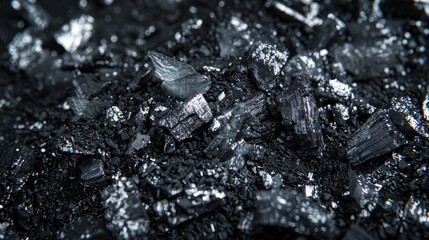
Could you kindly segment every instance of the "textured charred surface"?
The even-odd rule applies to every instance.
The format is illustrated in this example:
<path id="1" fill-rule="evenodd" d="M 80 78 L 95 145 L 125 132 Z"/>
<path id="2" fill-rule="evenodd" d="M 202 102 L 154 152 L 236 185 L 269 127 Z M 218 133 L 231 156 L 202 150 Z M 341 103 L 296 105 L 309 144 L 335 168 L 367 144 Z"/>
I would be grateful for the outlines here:
<path id="1" fill-rule="evenodd" d="M 14 0 L 0 3 L 0 239 L 319 239 L 429 239 L 429 142 L 429 64 L 428 2 L 420 0 L 359 1 L 265 0 L 251 1 L 239 0 L 205 1 L 201 0 L 119 1 L 112 0 L 80 1 Z"/>
<path id="2" fill-rule="evenodd" d="M 282 123 L 286 128 L 290 129 L 291 135 L 290 143 L 295 146 L 304 148 L 317 153 L 317 155 L 322 155 L 324 147 L 323 137 L 318 115 L 319 115 L 317 106 L 310 83 L 310 81 L 306 76 L 295 78 L 288 90 L 283 93 L 278 99 L 279 105 L 279 110 L 282 116 Z"/>

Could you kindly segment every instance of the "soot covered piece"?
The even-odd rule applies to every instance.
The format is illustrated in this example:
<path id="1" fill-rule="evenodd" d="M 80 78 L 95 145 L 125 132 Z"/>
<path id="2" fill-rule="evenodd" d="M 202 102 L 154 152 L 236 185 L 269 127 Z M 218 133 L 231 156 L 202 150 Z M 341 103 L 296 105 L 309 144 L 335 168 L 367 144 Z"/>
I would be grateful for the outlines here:
<path id="1" fill-rule="evenodd" d="M 283 119 L 282 123 L 290 133 L 291 136 L 290 143 L 304 149 L 315 151 L 319 156 L 322 155 L 324 146 L 322 131 L 319 119 L 319 114 L 316 101 L 308 78 L 304 76 L 295 78 L 288 90 L 284 91 L 282 95 L 278 98 L 279 108 Z"/>
<path id="2" fill-rule="evenodd" d="M 165 116 L 160 119 L 158 123 L 160 127 L 163 127 L 169 130 L 172 135 L 176 140 L 180 142 L 190 137 L 191 137 L 192 133 L 198 130 L 202 126 L 210 121 L 213 117 L 210 107 L 205 99 L 202 94 L 197 94 L 197 95 L 187 100 L 176 108 L 167 113 Z"/>

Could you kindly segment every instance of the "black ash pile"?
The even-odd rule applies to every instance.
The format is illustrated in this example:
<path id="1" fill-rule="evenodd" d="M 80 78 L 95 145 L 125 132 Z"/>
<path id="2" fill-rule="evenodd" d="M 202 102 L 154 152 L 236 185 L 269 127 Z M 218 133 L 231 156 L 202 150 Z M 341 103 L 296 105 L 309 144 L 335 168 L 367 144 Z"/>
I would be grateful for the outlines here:
<path id="1" fill-rule="evenodd" d="M 13 0 L 0 3 L 0 239 L 294 239 L 429 239 L 429 2 L 422 0 L 324 0 L 206 1 L 202 0 L 116 1 L 112 0 L 72 1 Z"/>

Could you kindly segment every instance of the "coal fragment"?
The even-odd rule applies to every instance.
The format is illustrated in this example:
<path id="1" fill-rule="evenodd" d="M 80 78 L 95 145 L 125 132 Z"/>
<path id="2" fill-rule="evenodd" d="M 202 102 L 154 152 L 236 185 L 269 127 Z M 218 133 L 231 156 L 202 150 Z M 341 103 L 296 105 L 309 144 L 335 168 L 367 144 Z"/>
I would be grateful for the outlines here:
<path id="1" fill-rule="evenodd" d="M 86 186 L 91 186 L 96 187 L 101 186 L 107 183 L 108 179 L 107 175 L 105 173 L 103 162 L 99 159 L 93 159 L 89 160 L 84 160 L 80 165 L 81 175 L 81 179 L 82 183 Z"/>
<path id="2" fill-rule="evenodd" d="M 289 54 L 288 50 L 280 51 L 273 46 L 262 42 L 258 42 L 252 46 L 248 53 L 247 60 L 247 67 L 250 75 L 259 89 L 264 91 L 268 91 L 274 87 L 275 87 L 275 79 L 281 72 L 281 70 L 288 60 Z"/>
<path id="3" fill-rule="evenodd" d="M 330 79 L 330 77 L 325 70 L 326 66 L 326 57 L 329 52 L 325 49 L 319 50 L 321 51 L 305 52 L 301 53 L 292 57 L 285 66 L 283 71 L 286 73 L 286 80 L 289 80 L 290 77 L 295 77 L 303 75 L 307 75 L 311 78 L 319 81 L 324 80 Z"/>
<path id="4" fill-rule="evenodd" d="M 174 140 L 172 136 L 168 135 L 164 135 L 164 142 L 163 151 L 168 154 L 173 153 L 176 149 L 176 145 Z"/>
<path id="5" fill-rule="evenodd" d="M 313 91 L 310 85 L 309 78 L 302 76 L 294 79 L 294 80 L 288 90 L 283 92 L 283 93 L 278 99 L 279 107 L 283 120 L 282 122 L 285 127 L 291 131 L 292 143 L 295 146 L 309 150 L 315 150 L 319 156 L 321 156 L 324 148 L 324 143 L 323 138 L 316 101 L 313 95 Z"/>
<path id="6" fill-rule="evenodd" d="M 369 217 L 374 210 L 376 208 L 382 186 L 379 184 L 373 182 L 373 177 L 366 175 L 357 175 L 352 171 L 349 173 L 350 177 L 350 194 L 356 201 L 359 205 L 361 209 L 359 216 L 362 217 Z"/>
<path id="7" fill-rule="evenodd" d="M 395 36 L 387 39 L 362 43 L 345 43 L 344 45 L 336 47 L 334 51 L 335 58 L 344 68 L 344 69 L 353 74 L 356 79 L 367 79 L 386 75 L 386 69 L 400 69 L 404 62 L 403 59 L 404 50 L 400 41 Z"/>
<path id="8" fill-rule="evenodd" d="M 249 44 L 249 36 L 250 35 L 249 25 L 237 16 L 233 16 L 225 23 L 221 23 L 216 32 L 216 38 L 218 42 L 221 57 L 226 57 L 230 56 L 237 57 L 241 56 L 248 48 Z"/>
<path id="9" fill-rule="evenodd" d="M 429 139 L 429 124 L 425 120 L 419 109 L 415 103 L 414 103 L 410 97 L 402 97 L 398 98 L 393 98 L 391 102 L 391 109 L 389 109 L 389 114 L 393 121 L 396 125 L 401 131 L 401 132 L 410 137 L 415 136 L 413 135 L 418 134 L 428 139 Z"/>
<path id="10" fill-rule="evenodd" d="M 318 26 L 312 41 L 309 47 L 315 49 L 320 49 L 329 48 L 333 43 L 335 41 L 342 35 L 344 34 L 345 28 L 346 27 L 345 23 L 338 18 L 333 14 L 329 13 L 326 19 L 324 19 L 322 25 Z"/>
<path id="11" fill-rule="evenodd" d="M 96 218 L 92 216 L 84 216 L 86 217 L 81 217 L 67 225 L 64 235 L 59 235 L 58 238 L 64 238 L 74 240 L 91 240 L 102 239 L 111 240 L 115 239 L 107 228 Z"/>
<path id="12" fill-rule="evenodd" d="M 198 217 L 214 210 L 220 205 L 222 200 L 226 197 L 225 193 L 216 189 L 206 190 L 201 190 L 196 187 L 195 184 L 191 184 L 191 188 L 186 189 L 185 192 L 187 196 L 180 197 L 172 201 L 164 200 L 159 201 L 154 204 L 153 208 L 155 212 L 158 216 L 167 220 L 168 224 L 172 226 L 176 226 L 183 223 L 187 221 Z"/>
<path id="13" fill-rule="evenodd" d="M 349 137 L 348 142 L 347 155 L 350 161 L 353 166 L 363 163 L 373 158 L 380 156 L 393 150 L 407 143 L 405 136 L 399 130 L 389 116 L 386 110 L 378 110 L 368 119 L 366 123 L 357 130 L 353 135 Z"/>
<path id="14" fill-rule="evenodd" d="M 66 51 L 71 52 L 75 52 L 79 48 L 85 45 L 91 37 L 93 33 L 94 23 L 94 17 L 87 15 L 81 15 L 80 17 L 73 19 L 67 24 L 62 26 L 61 30 L 55 34 L 55 38 L 56 42 L 62 46 Z"/>
<path id="15" fill-rule="evenodd" d="M 202 94 L 197 94 L 197 95 L 187 100 L 174 109 L 170 111 L 163 117 L 159 120 L 158 125 L 169 130 L 172 135 L 176 140 L 180 142 L 190 137 L 196 131 L 206 123 L 207 123 L 211 120 L 213 116 L 210 107 L 205 99 Z"/>
<path id="16" fill-rule="evenodd" d="M 335 100 L 343 102 L 348 101 L 352 96 L 352 87 L 347 84 L 342 82 L 337 79 L 331 79 L 327 81 L 320 81 L 318 85 L 317 92 L 319 95 Z"/>
<path id="17" fill-rule="evenodd" d="M 255 213 L 254 224 L 255 226 L 266 227 L 272 227 L 283 230 L 302 235 L 310 236 L 316 238 L 322 238 L 334 235 L 335 234 L 336 228 L 333 220 L 334 216 L 333 213 L 329 213 L 320 206 L 307 199 L 303 196 L 293 190 L 273 190 L 269 191 L 259 191 L 256 196 L 257 201 L 256 204 L 257 208 Z"/>
<path id="18" fill-rule="evenodd" d="M 186 99 L 196 94 L 204 94 L 210 87 L 210 80 L 205 76 L 196 72 L 192 66 L 176 60 L 157 52 L 150 51 L 148 54 L 154 65 L 156 78 L 157 77 L 162 80 L 161 86 L 166 93 L 172 96 L 177 97 L 181 99 Z"/>
<path id="19" fill-rule="evenodd" d="M 72 81 L 72 82 L 76 96 L 82 98 L 88 98 L 99 92 L 103 87 L 107 85 L 107 83 L 96 79 L 93 75 L 89 75 L 85 74 L 86 75 L 81 75 L 77 78 Z"/>
<path id="20" fill-rule="evenodd" d="M 96 99 L 88 100 L 85 98 L 73 97 L 69 97 L 66 101 L 76 116 L 77 116 L 90 119 L 94 117 L 100 113 L 100 112 L 108 103 L 100 99 Z"/>
<path id="21" fill-rule="evenodd" d="M 115 235 L 116 239 L 149 239 L 148 233 L 150 229 L 150 221 L 146 213 L 146 211 L 139 197 L 139 191 L 136 185 L 129 179 L 123 177 L 116 180 L 113 185 L 103 189 L 101 196 L 105 210 L 105 218 L 108 223 L 107 228 Z"/>
<path id="22" fill-rule="evenodd" d="M 124 116 L 121 110 L 116 106 L 112 106 L 106 110 L 106 117 L 109 121 L 113 123 L 118 122 L 124 122 L 125 120 Z"/>
<path id="23" fill-rule="evenodd" d="M 149 136 L 145 134 L 137 133 L 136 137 L 130 142 L 127 152 L 127 154 L 131 154 L 141 149 L 143 149 L 147 147 L 150 143 L 150 136 Z"/>

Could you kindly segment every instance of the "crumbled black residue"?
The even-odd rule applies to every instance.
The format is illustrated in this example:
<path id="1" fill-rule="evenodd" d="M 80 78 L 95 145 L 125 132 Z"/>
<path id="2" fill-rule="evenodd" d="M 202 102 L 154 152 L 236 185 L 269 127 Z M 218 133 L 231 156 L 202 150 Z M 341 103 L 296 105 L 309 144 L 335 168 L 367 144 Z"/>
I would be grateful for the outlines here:
<path id="1" fill-rule="evenodd" d="M 292 238 L 359 239 L 429 239 L 429 122 L 428 98 L 429 86 L 429 3 L 417 0 L 303 1 L 260 0 L 252 1 L 229 0 L 213 1 L 196 0 L 124 1 L 115 0 L 79 1 L 13 0 L 0 3 L 0 239 L 202 239 L 288 239 Z"/>

